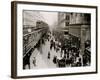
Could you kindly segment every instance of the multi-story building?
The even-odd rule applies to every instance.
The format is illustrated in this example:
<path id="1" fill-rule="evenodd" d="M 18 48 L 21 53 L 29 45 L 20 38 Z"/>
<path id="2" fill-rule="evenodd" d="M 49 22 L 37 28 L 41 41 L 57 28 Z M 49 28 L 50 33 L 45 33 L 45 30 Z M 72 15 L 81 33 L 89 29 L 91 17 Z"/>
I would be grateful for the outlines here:
<path id="1" fill-rule="evenodd" d="M 64 35 L 64 37 L 68 39 L 69 37 L 68 36 L 69 30 L 70 18 L 70 13 L 66 13 L 68 14 L 60 12 L 58 14 L 58 26 L 60 30 Z"/>
<path id="2" fill-rule="evenodd" d="M 69 34 L 70 34 L 77 37 L 80 41 L 81 52 L 83 55 L 85 48 L 85 44 L 84 43 L 89 40 L 90 42 L 91 38 L 91 32 L 90 23 L 91 25 L 90 21 L 91 17 L 90 16 L 92 15 L 85 13 L 71 13 L 70 18 L 70 23 L 69 30 Z"/>
<path id="3" fill-rule="evenodd" d="M 89 39 L 90 40 L 90 14 L 85 14 L 85 13 L 71 13 L 71 16 L 70 16 L 70 26 L 69 26 L 69 32 L 71 34 L 78 37 L 81 37 L 81 35 L 82 34 L 81 31 L 84 28 L 86 32 L 85 32 L 87 36 L 85 37 L 86 39 L 85 40 L 88 40 Z M 81 34 L 80 33 L 81 33 Z"/>
<path id="4" fill-rule="evenodd" d="M 90 26 L 91 22 L 90 24 L 91 20 L 90 22 L 91 18 L 91 15 L 87 13 L 60 13 L 62 12 L 58 13 L 58 25 L 62 32 L 64 33 L 65 37 L 67 37 L 68 40 L 69 38 L 72 42 L 72 45 L 75 46 L 79 47 L 80 49 L 81 47 L 81 54 L 83 54 L 84 53 L 85 45 L 84 43 L 87 41 L 90 41 L 91 39 L 91 32 L 90 28 L 91 30 Z"/>

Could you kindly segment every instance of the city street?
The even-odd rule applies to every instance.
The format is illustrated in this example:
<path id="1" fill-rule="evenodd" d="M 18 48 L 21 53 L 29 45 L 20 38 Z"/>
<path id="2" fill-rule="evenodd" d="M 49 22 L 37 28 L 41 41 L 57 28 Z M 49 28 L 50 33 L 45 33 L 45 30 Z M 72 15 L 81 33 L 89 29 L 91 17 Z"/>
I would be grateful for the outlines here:
<path id="1" fill-rule="evenodd" d="M 50 39 L 48 42 L 48 40 L 45 42 L 46 43 L 41 45 L 42 51 L 42 53 L 39 52 L 41 51 L 39 51 L 36 49 L 35 49 L 30 58 L 30 67 L 31 69 L 44 68 L 56 68 L 57 66 L 57 65 L 53 63 L 53 60 L 54 56 L 58 56 L 56 57 L 60 58 L 60 52 L 58 52 L 60 51 L 56 52 L 53 47 L 51 51 L 50 48 Z M 36 66 L 34 66 L 33 62 L 33 58 L 36 57 Z M 48 52 L 50 52 L 50 59 L 48 59 Z"/>
<path id="2" fill-rule="evenodd" d="M 23 68 L 28 69 L 36 69 L 47 68 L 70 67 L 74 67 L 89 66 L 91 63 L 91 51 L 89 51 L 91 45 L 90 28 L 90 24 L 89 26 L 90 20 L 90 14 L 76 13 L 64 13 L 56 12 L 58 13 L 49 12 L 45 12 L 29 11 L 25 11 L 24 14 L 28 17 L 24 16 L 25 22 L 24 30 L 23 33 L 25 33 L 23 37 L 24 43 L 24 45 L 25 47 L 23 52 L 28 55 L 24 55 L 23 62 Z M 31 26 L 33 23 L 31 24 L 26 25 L 28 18 L 30 21 L 30 17 L 31 18 L 29 14 L 34 14 L 34 20 L 34 26 Z M 47 16 L 50 16 L 50 18 L 45 17 Z M 51 19 L 54 18 L 53 20 Z M 29 26 L 27 25 L 31 25 Z M 74 23 L 75 22 L 77 23 Z"/>
<path id="3" fill-rule="evenodd" d="M 35 49 L 30 58 L 30 67 L 31 69 L 35 69 L 48 68 L 57 68 L 58 67 L 57 64 L 54 64 L 53 61 L 54 56 L 57 56 L 57 59 L 61 59 L 62 58 L 61 55 L 61 51 L 60 49 L 57 53 L 56 50 L 55 51 L 53 46 L 51 50 L 50 49 L 50 42 L 53 37 L 54 40 L 53 35 L 49 41 L 47 40 L 45 40 L 45 44 L 41 44 L 41 48 L 39 48 L 43 50 L 42 51 L 38 51 L 40 50 Z M 34 56 L 36 59 L 36 66 L 33 64 Z M 50 52 L 50 58 L 48 58 L 48 52 Z M 71 67 L 71 65 L 66 65 L 66 67 Z M 82 55 L 78 55 L 81 57 L 81 61 L 82 59 Z M 80 62 L 83 64 L 82 62 L 84 61 L 82 61 Z M 63 53 L 62 56 L 64 56 Z M 71 55 L 70 56 L 71 58 Z M 67 59 L 67 58 L 66 57 L 66 59 Z M 76 61 L 77 63 L 77 60 Z"/>
<path id="4" fill-rule="evenodd" d="M 41 47 L 42 49 L 42 53 L 39 52 L 41 51 L 39 51 L 36 49 L 35 49 L 30 58 L 30 66 L 31 70 L 33 68 L 37 69 L 35 68 L 49 68 L 53 67 L 53 68 L 57 66 L 53 63 L 53 56 L 56 55 L 56 51 L 55 53 L 54 49 L 50 51 L 50 41 L 46 41 L 44 45 L 43 43 Z M 34 66 L 33 62 L 33 58 L 36 57 L 36 66 Z M 50 57 L 52 58 L 49 59 L 47 58 L 48 54 L 49 50 L 51 54 Z"/>

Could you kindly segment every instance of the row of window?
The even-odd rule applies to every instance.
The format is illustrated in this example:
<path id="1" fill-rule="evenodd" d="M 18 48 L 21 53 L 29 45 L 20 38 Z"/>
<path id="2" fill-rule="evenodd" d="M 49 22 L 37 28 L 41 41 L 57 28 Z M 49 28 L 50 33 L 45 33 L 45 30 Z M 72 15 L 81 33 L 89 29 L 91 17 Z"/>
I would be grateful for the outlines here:
<path id="1" fill-rule="evenodd" d="M 78 13 L 80 14 L 76 13 L 71 13 L 71 18 L 70 15 L 66 15 L 65 17 L 66 23 L 65 21 L 65 26 L 68 26 L 70 23 L 70 17 L 71 19 L 75 18 L 76 21 L 76 18 L 81 17 L 82 20 L 83 18 L 83 22 L 82 22 L 83 24 L 85 20 L 85 23 L 90 22 L 91 16 L 90 14 Z M 80 20 L 79 19 L 79 21 L 80 21 Z"/>

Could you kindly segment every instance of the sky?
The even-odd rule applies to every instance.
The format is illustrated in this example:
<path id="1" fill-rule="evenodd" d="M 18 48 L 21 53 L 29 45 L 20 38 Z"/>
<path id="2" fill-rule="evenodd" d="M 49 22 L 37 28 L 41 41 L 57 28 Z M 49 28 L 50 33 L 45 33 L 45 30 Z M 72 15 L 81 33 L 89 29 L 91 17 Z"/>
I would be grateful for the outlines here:
<path id="1" fill-rule="evenodd" d="M 49 24 L 50 28 L 53 28 L 56 23 L 57 23 L 58 19 L 58 13 L 56 12 L 40 12 L 41 16 L 43 16 L 43 17 L 48 24 Z"/>
<path id="2" fill-rule="evenodd" d="M 39 20 L 43 20 L 44 21 L 49 25 L 50 29 L 53 29 L 58 22 L 58 12 L 53 12 L 47 11 L 49 12 L 45 11 L 33 11 L 35 10 L 31 11 L 27 10 L 28 11 L 24 11 L 24 18 L 23 16 L 24 20 L 24 25 L 31 25 L 35 26 L 36 25 L 36 21 Z"/>

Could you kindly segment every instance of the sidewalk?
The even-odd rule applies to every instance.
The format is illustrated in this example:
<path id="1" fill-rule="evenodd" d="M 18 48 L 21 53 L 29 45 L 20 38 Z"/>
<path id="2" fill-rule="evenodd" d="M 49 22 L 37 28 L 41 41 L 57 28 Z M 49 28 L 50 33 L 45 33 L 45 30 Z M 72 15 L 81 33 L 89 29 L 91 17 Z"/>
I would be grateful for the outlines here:
<path id="1" fill-rule="evenodd" d="M 50 48 L 50 41 L 46 41 L 45 45 L 42 46 L 43 54 L 42 52 L 42 57 L 45 62 L 48 66 L 48 68 L 55 68 L 56 66 L 57 65 L 53 63 L 53 58 L 55 54 L 56 56 L 56 52 L 52 49 L 51 51 Z M 50 59 L 48 59 L 48 53 L 50 50 Z"/>
<path id="2" fill-rule="evenodd" d="M 36 69 L 47 68 L 47 65 L 42 58 L 42 54 L 40 54 L 40 53 L 36 48 L 35 50 L 32 54 L 30 58 L 30 69 Z M 36 59 L 36 66 L 34 66 L 33 61 L 33 57 L 37 58 Z M 35 54 L 34 55 L 34 53 L 35 53 Z"/>
<path id="3" fill-rule="evenodd" d="M 42 49 L 42 53 L 41 53 L 36 49 L 35 49 L 30 58 L 30 69 L 37 69 L 50 68 L 56 68 L 56 64 L 53 63 L 53 59 L 54 55 L 57 55 L 56 51 L 53 50 L 55 49 L 50 50 L 50 45 L 50 41 L 46 41 L 45 44 L 44 46 L 44 43 L 41 47 Z M 33 61 L 34 56 L 36 59 L 36 66 L 34 66 Z M 48 59 L 48 52 L 50 51 L 50 59 Z"/>

